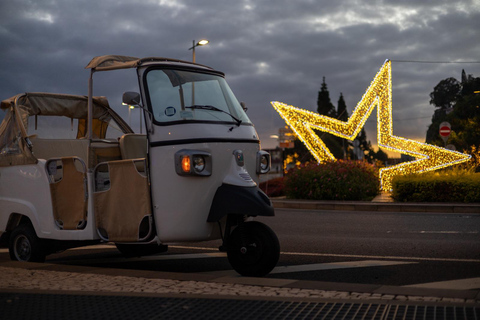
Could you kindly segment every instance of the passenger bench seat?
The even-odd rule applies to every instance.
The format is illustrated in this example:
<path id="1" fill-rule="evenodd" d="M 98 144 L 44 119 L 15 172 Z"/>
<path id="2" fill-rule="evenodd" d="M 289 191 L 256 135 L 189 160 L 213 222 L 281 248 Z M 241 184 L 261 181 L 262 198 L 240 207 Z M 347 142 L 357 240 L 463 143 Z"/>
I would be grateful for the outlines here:
<path id="1" fill-rule="evenodd" d="M 146 159 L 147 155 L 147 138 L 145 134 L 135 134 L 126 134 L 119 138 L 119 145 L 122 159 Z M 144 165 L 145 164 L 136 162 L 136 167 L 139 172 L 145 172 Z"/>

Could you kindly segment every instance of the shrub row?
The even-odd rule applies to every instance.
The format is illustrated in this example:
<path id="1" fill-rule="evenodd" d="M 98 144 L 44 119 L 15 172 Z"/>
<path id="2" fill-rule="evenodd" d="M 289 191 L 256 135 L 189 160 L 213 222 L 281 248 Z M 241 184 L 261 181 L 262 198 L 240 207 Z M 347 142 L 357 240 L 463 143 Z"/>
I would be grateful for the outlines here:
<path id="1" fill-rule="evenodd" d="M 277 197 L 284 196 L 284 179 L 285 178 L 281 177 L 280 178 L 276 178 L 260 183 L 259 187 L 267 196 L 272 197 Z"/>
<path id="2" fill-rule="evenodd" d="M 404 202 L 463 202 L 467 203 L 474 202 L 480 202 L 480 173 L 449 171 L 438 173 L 428 173 L 394 177 L 392 184 L 392 196 L 395 201 Z"/>
<path id="3" fill-rule="evenodd" d="M 363 161 L 336 161 L 319 164 L 306 164 L 291 170 L 287 175 L 284 182 L 285 188 L 285 194 L 287 198 L 300 199 L 325 200 L 360 200 L 371 201 L 379 192 L 378 170 L 374 166 Z"/>

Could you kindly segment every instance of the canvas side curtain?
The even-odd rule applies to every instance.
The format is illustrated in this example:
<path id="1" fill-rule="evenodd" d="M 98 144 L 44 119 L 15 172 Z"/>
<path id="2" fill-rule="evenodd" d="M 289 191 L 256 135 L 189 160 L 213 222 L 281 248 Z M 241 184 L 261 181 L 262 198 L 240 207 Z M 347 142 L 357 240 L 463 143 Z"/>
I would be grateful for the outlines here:
<path id="1" fill-rule="evenodd" d="M 25 139 L 27 137 L 21 120 L 13 110 L 13 107 L 6 110 L 6 115 L 3 121 L 0 125 L 0 166 L 24 165 L 29 164 L 34 164 L 38 161 L 33 155 Z"/>

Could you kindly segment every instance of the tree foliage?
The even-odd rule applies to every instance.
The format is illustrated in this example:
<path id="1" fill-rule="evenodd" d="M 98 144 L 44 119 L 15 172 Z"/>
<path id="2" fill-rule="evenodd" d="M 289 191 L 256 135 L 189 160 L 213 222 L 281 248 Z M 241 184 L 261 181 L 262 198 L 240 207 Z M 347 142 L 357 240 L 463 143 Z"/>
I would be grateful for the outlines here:
<path id="1" fill-rule="evenodd" d="M 440 81 L 435 87 L 434 91 L 430 93 L 430 104 L 434 105 L 434 106 L 443 110 L 447 110 L 451 108 L 455 105 L 456 100 L 461 90 L 461 85 L 459 81 L 452 77 Z"/>
<path id="2" fill-rule="evenodd" d="M 337 114 L 334 106 L 331 102 L 327 85 L 325 81 L 325 77 L 323 77 L 323 80 L 320 91 L 318 92 L 317 105 L 317 112 L 322 115 L 324 115 L 330 117 L 336 118 Z"/>
<path id="3" fill-rule="evenodd" d="M 449 78 L 441 80 L 430 95 L 435 102 L 434 104 L 438 109 L 433 113 L 432 122 L 427 131 L 426 142 L 441 146 L 446 145 L 439 135 L 439 127 L 441 122 L 446 121 L 450 123 L 452 131 L 448 139 L 447 144 L 452 144 L 460 151 L 466 151 L 471 150 L 474 146 L 477 150 L 480 146 L 480 92 L 480 78 L 476 78 L 471 75 L 467 77 L 464 71 L 462 73 L 462 83 L 453 78 Z"/>

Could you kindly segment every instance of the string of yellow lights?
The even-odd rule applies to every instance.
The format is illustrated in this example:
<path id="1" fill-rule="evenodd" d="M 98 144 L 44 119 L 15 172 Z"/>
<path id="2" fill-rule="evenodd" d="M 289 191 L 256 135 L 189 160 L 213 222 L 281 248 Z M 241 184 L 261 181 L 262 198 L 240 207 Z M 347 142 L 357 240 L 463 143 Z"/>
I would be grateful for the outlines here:
<path id="1" fill-rule="evenodd" d="M 393 134 L 392 108 L 391 61 L 387 59 L 346 122 L 272 100 L 271 104 L 309 150 L 318 162 L 331 161 L 336 160 L 312 128 L 354 141 L 375 107 L 377 107 L 377 140 L 380 148 L 412 156 L 415 160 L 380 169 L 379 174 L 382 190 L 391 190 L 393 176 L 436 170 L 464 162 L 470 159 L 469 155 L 413 140 L 395 136 Z"/>

